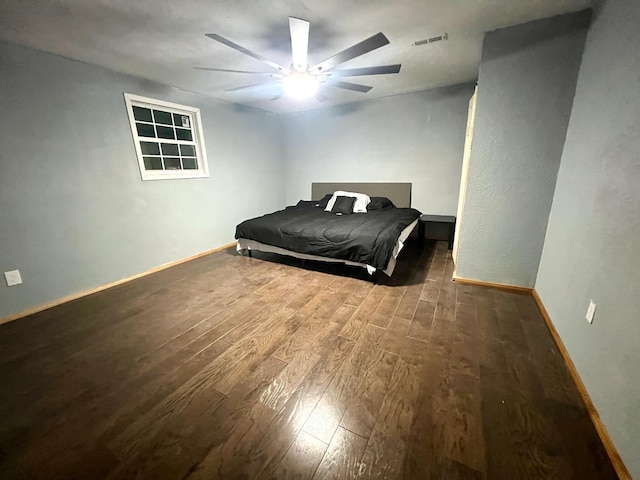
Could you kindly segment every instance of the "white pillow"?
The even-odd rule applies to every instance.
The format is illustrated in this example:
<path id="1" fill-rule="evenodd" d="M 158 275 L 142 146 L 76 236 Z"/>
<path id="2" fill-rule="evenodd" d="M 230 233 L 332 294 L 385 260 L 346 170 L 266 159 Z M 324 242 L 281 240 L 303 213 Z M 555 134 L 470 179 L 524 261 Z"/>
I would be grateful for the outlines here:
<path id="1" fill-rule="evenodd" d="M 326 206 L 325 211 L 330 212 L 332 209 L 338 196 L 352 197 L 356 198 L 353 209 L 353 213 L 367 213 L 367 205 L 372 201 L 368 195 L 360 193 L 341 191 L 335 191 L 333 195 Z"/>

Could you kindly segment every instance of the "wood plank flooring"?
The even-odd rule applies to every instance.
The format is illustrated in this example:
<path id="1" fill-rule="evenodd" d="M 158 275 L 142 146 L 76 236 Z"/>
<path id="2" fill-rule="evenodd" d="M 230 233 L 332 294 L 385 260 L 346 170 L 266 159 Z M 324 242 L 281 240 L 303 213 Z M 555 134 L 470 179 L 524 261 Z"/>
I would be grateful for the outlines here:
<path id="1" fill-rule="evenodd" d="M 408 243 L 392 279 L 377 275 L 373 283 L 362 269 L 295 260 L 257 252 L 252 259 L 223 251 L 0 326 L 0 479 L 236 479 L 338 479 L 361 478 L 416 479 L 605 479 L 617 478 L 561 357 L 531 296 L 451 282 L 453 265 L 445 242 Z"/>

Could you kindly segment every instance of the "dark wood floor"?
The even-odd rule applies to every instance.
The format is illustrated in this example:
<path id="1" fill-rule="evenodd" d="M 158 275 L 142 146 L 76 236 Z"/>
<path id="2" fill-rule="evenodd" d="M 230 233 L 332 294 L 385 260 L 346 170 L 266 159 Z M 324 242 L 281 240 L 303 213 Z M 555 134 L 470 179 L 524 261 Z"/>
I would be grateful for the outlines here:
<path id="1" fill-rule="evenodd" d="M 372 283 L 360 269 L 286 260 L 276 262 L 273 255 L 238 256 L 229 249 L 0 327 L 0 478 L 77 479 L 122 478 L 182 479 L 241 478 L 535 479 L 600 479 L 617 478 L 546 326 L 530 296 L 451 282 L 452 264 L 444 242 L 407 245 L 393 279 Z"/>

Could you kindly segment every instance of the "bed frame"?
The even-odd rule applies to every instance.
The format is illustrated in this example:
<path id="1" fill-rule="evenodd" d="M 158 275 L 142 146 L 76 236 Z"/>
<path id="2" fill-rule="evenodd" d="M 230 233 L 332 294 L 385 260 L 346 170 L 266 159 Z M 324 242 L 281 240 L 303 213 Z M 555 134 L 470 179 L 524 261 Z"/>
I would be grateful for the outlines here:
<path id="1" fill-rule="evenodd" d="M 320 200 L 325 194 L 332 194 L 338 190 L 365 193 L 370 196 L 381 196 L 389 198 L 397 208 L 411 208 L 411 183 L 312 183 L 311 194 L 311 199 Z M 246 251 L 250 257 L 252 250 L 274 253 L 290 256 L 305 260 L 311 260 L 335 263 L 341 263 L 366 268 L 370 275 L 374 273 L 377 269 L 365 264 L 349 261 L 299 253 L 247 239 L 239 238 L 237 244 L 237 252 Z M 401 234 L 386 269 L 382 270 L 386 275 L 391 276 L 395 268 L 397 257 L 402 249 L 407 238 L 416 227 L 418 220 L 408 225 Z"/>

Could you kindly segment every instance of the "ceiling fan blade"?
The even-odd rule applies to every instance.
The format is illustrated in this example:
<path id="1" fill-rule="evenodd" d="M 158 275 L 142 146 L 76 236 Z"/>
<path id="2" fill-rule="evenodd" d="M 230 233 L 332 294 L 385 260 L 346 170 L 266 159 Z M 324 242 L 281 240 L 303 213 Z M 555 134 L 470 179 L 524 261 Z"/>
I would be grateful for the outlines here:
<path id="1" fill-rule="evenodd" d="M 192 67 L 195 69 L 209 71 L 227 72 L 232 73 L 240 73 L 245 74 L 262 75 L 276 77 L 280 74 L 269 72 L 263 72 L 251 71 L 241 70 L 225 69 L 206 67 Z"/>
<path id="2" fill-rule="evenodd" d="M 277 70 L 285 73 L 289 73 L 288 69 L 264 57 L 221 36 L 217 34 L 204 34 L 208 37 L 214 40 L 249 56 L 260 61 L 273 68 Z"/>
<path id="3" fill-rule="evenodd" d="M 330 77 L 340 77 L 363 76 L 371 75 L 392 74 L 399 73 L 402 64 L 396 64 L 394 65 L 389 65 L 381 66 L 346 69 L 335 70 L 326 73 Z"/>
<path id="4" fill-rule="evenodd" d="M 366 93 L 374 87 L 364 85 L 347 82 L 339 81 L 331 82 L 330 81 L 330 85 L 339 88 L 355 91 L 363 93 Z"/>
<path id="5" fill-rule="evenodd" d="M 225 89 L 226 92 L 238 91 L 255 88 L 270 87 L 277 85 L 277 83 L 271 82 L 264 82 L 262 83 L 256 83 L 233 88 Z"/>
<path id="6" fill-rule="evenodd" d="M 294 70 L 301 72 L 305 72 L 308 66 L 307 62 L 308 50 L 309 26 L 309 21 L 304 20 L 293 17 L 289 17 L 290 34 L 292 50 L 292 62 Z"/>
<path id="7" fill-rule="evenodd" d="M 310 70 L 313 72 L 323 72 L 335 67 L 336 66 L 381 47 L 390 43 L 387 37 L 381 32 L 360 42 L 327 59 L 316 65 Z"/>

